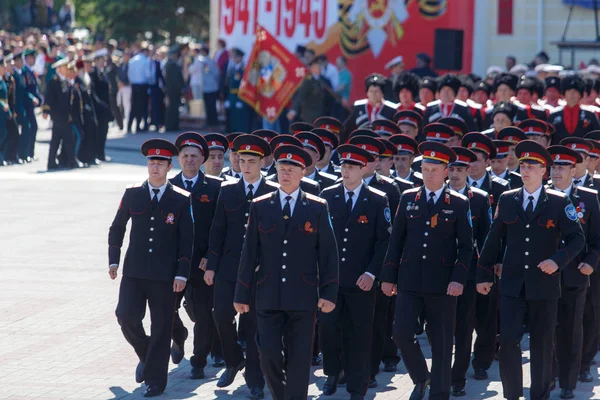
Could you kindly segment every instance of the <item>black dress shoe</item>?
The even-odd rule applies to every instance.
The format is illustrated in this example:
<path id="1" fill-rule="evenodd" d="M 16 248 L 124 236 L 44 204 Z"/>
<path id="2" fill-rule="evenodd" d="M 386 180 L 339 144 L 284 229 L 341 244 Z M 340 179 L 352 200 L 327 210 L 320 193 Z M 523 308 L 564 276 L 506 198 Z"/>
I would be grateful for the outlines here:
<path id="1" fill-rule="evenodd" d="M 202 368 L 196 367 L 192 367 L 191 373 L 189 377 L 189 379 L 196 380 L 200 379 L 204 379 L 205 377 L 204 369 Z"/>
<path id="2" fill-rule="evenodd" d="M 368 388 L 376 388 L 378 385 L 377 381 L 375 377 L 370 377 L 369 380 L 368 384 Z"/>
<path id="3" fill-rule="evenodd" d="M 425 396 L 426 389 L 430 382 L 430 381 L 429 377 L 428 379 L 422 382 L 417 383 L 410 396 L 409 400 L 422 400 Z"/>
<path id="4" fill-rule="evenodd" d="M 142 383 L 144 380 L 144 372 L 145 364 L 141 362 L 139 362 L 136 368 L 135 375 L 135 379 L 137 383 Z"/>
<path id="5" fill-rule="evenodd" d="M 482 368 L 475 368 L 474 373 L 474 379 L 477 380 L 484 380 L 488 379 L 488 375 L 486 370 Z"/>
<path id="6" fill-rule="evenodd" d="M 452 396 L 457 397 L 461 397 L 466 396 L 466 392 L 464 386 L 453 386 L 452 389 Z"/>
<path id="7" fill-rule="evenodd" d="M 347 381 L 346 378 L 344 370 L 342 370 L 339 375 L 338 382 L 337 386 L 345 386 Z"/>
<path id="8" fill-rule="evenodd" d="M 552 392 L 556 387 L 556 380 L 557 379 L 553 378 L 550 384 L 549 391 Z"/>
<path id="9" fill-rule="evenodd" d="M 397 365 L 393 362 L 387 362 L 385 363 L 384 364 L 384 372 L 396 372 L 397 370 Z"/>
<path id="10" fill-rule="evenodd" d="M 214 356 L 212 357 L 213 361 L 213 367 L 220 368 L 225 366 L 225 362 L 223 358 L 220 356 Z"/>
<path id="11" fill-rule="evenodd" d="M 186 328 L 185 333 L 183 340 L 181 344 L 177 343 L 174 339 L 173 341 L 171 349 L 171 359 L 174 365 L 175 364 L 179 364 L 182 360 L 184 357 L 184 347 L 185 341 L 188 336 L 188 332 Z"/>
<path id="12" fill-rule="evenodd" d="M 333 375 L 332 376 L 328 376 L 326 381 L 323 387 L 323 395 L 326 396 L 331 396 L 337 391 L 338 377 Z"/>
<path id="13" fill-rule="evenodd" d="M 575 396 L 572 389 L 562 389 L 561 391 L 560 398 L 563 399 L 571 399 L 575 398 Z"/>
<path id="14" fill-rule="evenodd" d="M 258 387 L 253 387 L 255 388 L 252 388 L 249 396 L 247 397 L 254 400 L 263 399 L 264 397 L 264 391 L 262 388 Z"/>
<path id="15" fill-rule="evenodd" d="M 350 400 L 364 400 L 364 396 L 359 394 L 353 393 L 352 393 L 350 397 Z"/>
<path id="16" fill-rule="evenodd" d="M 585 370 L 579 374 L 579 381 L 584 382 L 592 382 L 594 379 L 589 370 Z"/>
<path id="17" fill-rule="evenodd" d="M 312 366 L 318 366 L 322 364 L 322 360 L 320 356 L 317 355 L 312 357 Z"/>
<path id="18" fill-rule="evenodd" d="M 238 372 L 244 368 L 246 364 L 246 360 L 242 360 L 236 367 L 227 368 L 223 373 L 219 379 L 217 383 L 217 387 L 221 388 L 226 387 L 232 384 Z"/>
<path id="19" fill-rule="evenodd" d="M 164 390 L 159 389 L 157 386 L 152 385 L 147 387 L 146 388 L 143 394 L 144 397 L 155 397 L 160 396 L 163 392 Z"/>

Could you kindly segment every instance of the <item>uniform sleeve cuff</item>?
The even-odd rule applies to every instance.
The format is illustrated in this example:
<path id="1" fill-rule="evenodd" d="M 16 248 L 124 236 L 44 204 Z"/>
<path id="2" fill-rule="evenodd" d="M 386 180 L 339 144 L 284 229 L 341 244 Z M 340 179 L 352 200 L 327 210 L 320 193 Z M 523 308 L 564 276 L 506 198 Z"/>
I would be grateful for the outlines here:
<path id="1" fill-rule="evenodd" d="M 187 282 L 187 278 L 186 278 L 182 276 L 176 276 L 175 279 L 177 280 L 181 280 L 185 282 Z"/>
<path id="2" fill-rule="evenodd" d="M 375 276 L 375 275 L 369 272 L 365 272 L 365 274 L 368 274 L 366 275 L 370 276 L 374 281 L 376 277 Z"/>

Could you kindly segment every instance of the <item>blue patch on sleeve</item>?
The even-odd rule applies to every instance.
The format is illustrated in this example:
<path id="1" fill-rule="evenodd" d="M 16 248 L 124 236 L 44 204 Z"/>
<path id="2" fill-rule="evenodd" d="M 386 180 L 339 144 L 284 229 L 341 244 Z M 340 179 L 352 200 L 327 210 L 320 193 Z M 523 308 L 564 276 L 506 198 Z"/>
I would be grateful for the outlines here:
<path id="1" fill-rule="evenodd" d="M 384 210 L 384 216 L 387 222 L 390 223 L 391 221 L 391 211 L 389 207 L 386 207 Z"/>
<path id="2" fill-rule="evenodd" d="M 473 226 L 472 223 L 472 216 L 470 208 L 469 207 L 467 214 L 468 221 L 471 227 Z"/>
<path id="3" fill-rule="evenodd" d="M 565 211 L 566 215 L 570 220 L 575 221 L 577 220 L 577 212 L 573 204 L 570 204 L 565 207 Z"/>
<path id="4" fill-rule="evenodd" d="M 492 209 L 490 206 L 488 210 L 488 215 L 490 222 L 493 222 L 493 218 Z"/>

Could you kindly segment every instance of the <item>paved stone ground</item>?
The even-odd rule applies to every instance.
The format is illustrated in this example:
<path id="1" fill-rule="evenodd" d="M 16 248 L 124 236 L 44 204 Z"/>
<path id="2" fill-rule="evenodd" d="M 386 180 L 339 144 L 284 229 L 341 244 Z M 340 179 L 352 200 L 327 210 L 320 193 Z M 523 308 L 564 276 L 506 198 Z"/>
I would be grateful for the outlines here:
<path id="1" fill-rule="evenodd" d="M 134 371 L 137 361 L 133 351 L 122 336 L 114 315 L 119 283 L 107 277 L 107 232 L 126 184 L 143 180 L 146 175 L 145 160 L 138 152 L 139 144 L 154 134 L 124 136 L 111 127 L 108 153 L 114 160 L 98 167 L 71 171 L 45 173 L 49 134 L 46 121 L 40 121 L 41 131 L 36 149 L 40 160 L 32 164 L 1 168 L 0 220 L 3 228 L 0 232 L 0 399 L 141 399 L 142 387 L 134 382 Z M 202 381 L 185 380 L 190 368 L 187 358 L 178 366 L 171 365 L 169 385 L 163 399 L 212 398 L 245 398 L 249 392 L 240 375 L 229 389 L 217 389 L 216 382 L 222 371 L 211 367 L 206 370 L 208 378 Z M 383 373 L 378 376 L 379 388 L 369 390 L 368 399 L 408 399 L 413 386 L 401 362 L 397 374 Z M 489 382 L 468 381 L 466 399 L 502 398 L 497 363 L 493 363 Z M 309 398 L 318 398 L 325 379 L 320 368 L 314 368 L 309 390 Z M 579 384 L 577 398 L 600 398 L 600 389 L 592 384 Z M 528 350 L 523 354 L 525 385 L 529 386 Z M 428 358 L 431 352 L 425 338 L 421 336 L 420 341 Z M 347 398 L 346 392 L 340 389 L 332 400 Z M 192 340 L 186 342 L 186 353 L 190 355 Z M 165 134 L 160 136 L 173 139 L 177 134 Z M 525 338 L 523 345 L 526 350 L 529 344 Z M 184 316 L 184 321 L 189 328 L 190 321 Z M 557 389 L 551 398 L 559 398 Z"/>

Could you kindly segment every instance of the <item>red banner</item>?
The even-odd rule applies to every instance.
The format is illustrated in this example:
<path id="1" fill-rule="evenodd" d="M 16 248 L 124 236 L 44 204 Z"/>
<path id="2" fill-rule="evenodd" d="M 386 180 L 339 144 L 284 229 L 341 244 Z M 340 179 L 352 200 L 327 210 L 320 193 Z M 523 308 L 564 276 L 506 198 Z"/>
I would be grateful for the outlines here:
<path id="1" fill-rule="evenodd" d="M 277 119 L 283 108 L 287 105 L 298 88 L 307 72 L 303 64 L 266 30 L 259 25 L 257 28 L 255 42 L 250 55 L 238 93 L 238 97 L 244 101 L 258 113 L 271 122 Z"/>

